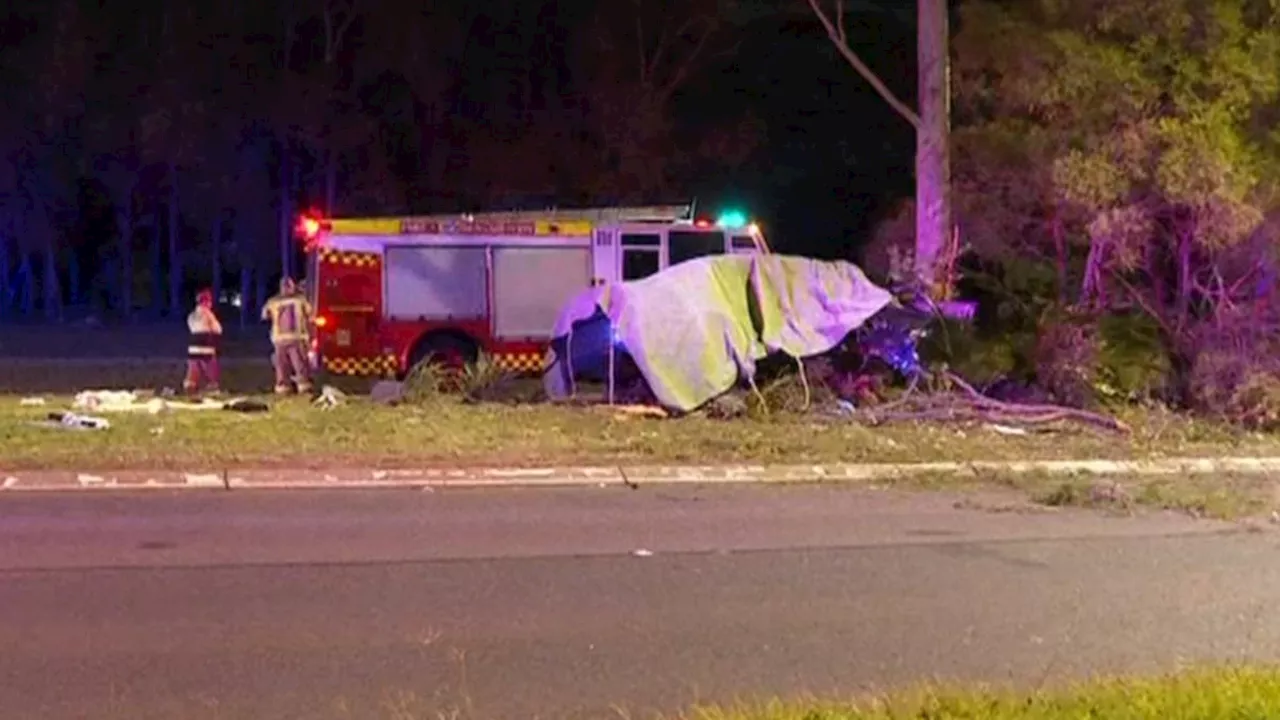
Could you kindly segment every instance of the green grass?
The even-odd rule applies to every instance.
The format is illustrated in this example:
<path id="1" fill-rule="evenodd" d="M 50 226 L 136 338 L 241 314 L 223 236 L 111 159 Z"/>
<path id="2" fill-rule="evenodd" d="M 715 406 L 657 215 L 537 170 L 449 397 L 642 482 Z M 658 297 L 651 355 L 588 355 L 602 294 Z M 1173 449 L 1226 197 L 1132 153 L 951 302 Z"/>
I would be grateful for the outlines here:
<path id="1" fill-rule="evenodd" d="M 214 471 L 234 467 L 307 467 L 592 464 L 901 462 L 1102 458 L 1133 459 L 1227 455 L 1280 455 L 1280 437 L 1243 432 L 1158 411 L 1130 411 L 1124 418 L 1135 430 L 1130 437 L 1068 429 L 1046 435 L 1008 436 L 981 426 L 958 427 L 931 424 L 866 427 L 844 419 L 779 412 L 727 421 L 695 416 L 678 419 L 637 418 L 600 406 L 468 404 L 429 391 L 414 405 L 386 408 L 355 397 L 337 409 L 322 412 L 301 399 L 273 400 L 270 414 L 252 415 L 214 411 L 175 411 L 159 415 L 113 414 L 111 430 L 75 433 L 33 425 L 50 409 L 69 406 L 69 395 L 49 396 L 47 407 L 22 407 L 18 401 L 27 390 L 44 387 L 65 392 L 81 388 L 174 386 L 181 380 L 181 361 L 164 364 L 56 367 L 0 363 L 0 387 L 13 393 L 0 396 L 0 466 L 8 470 L 48 468 L 86 470 L 173 469 Z M 1268 488 L 1222 477 L 1164 483 L 1146 482 L 1131 492 L 1141 503 L 1228 515 L 1264 496 Z M 962 485 L 1015 486 L 1055 505 L 1088 504 L 1087 480 L 1020 477 L 961 479 Z M 228 366 L 226 386 L 233 391 L 262 392 L 271 388 L 270 367 L 251 363 Z"/>
<path id="2" fill-rule="evenodd" d="M 700 707 L 678 716 L 678 720 L 1269 720 L 1280 717 L 1280 671 L 1258 667 L 1192 671 L 1153 679 L 1100 680 L 1065 689 L 1031 693 L 1004 692 L 958 688 L 920 690 L 845 703 L 810 701 L 785 702 L 727 707 Z"/>

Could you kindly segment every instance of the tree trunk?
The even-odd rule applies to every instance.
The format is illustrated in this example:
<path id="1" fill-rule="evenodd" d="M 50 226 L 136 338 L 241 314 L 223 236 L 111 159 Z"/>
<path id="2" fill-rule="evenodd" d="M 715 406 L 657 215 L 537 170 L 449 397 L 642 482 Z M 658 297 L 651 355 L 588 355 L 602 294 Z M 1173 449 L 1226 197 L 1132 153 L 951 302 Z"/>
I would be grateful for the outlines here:
<path id="1" fill-rule="evenodd" d="M 220 213 L 214 216 L 210 237 L 212 258 L 212 281 L 211 288 L 216 302 L 220 302 L 222 295 L 222 276 L 223 272 L 222 261 L 222 240 L 223 220 Z"/>
<path id="2" fill-rule="evenodd" d="M 178 316 L 183 305 L 182 296 L 183 265 L 179 247 L 180 227 L 180 194 L 177 168 L 171 162 L 169 166 L 170 190 L 168 206 L 168 230 L 169 276 L 168 306 L 171 315 Z"/>
<path id="3" fill-rule="evenodd" d="M 1091 236 L 1089 249 L 1086 258 L 1080 292 L 1076 303 L 1079 308 L 1086 311 L 1091 311 L 1097 308 L 1101 293 L 1102 275 L 1102 264 L 1104 259 L 1105 239 Z"/>
<path id="4" fill-rule="evenodd" d="M 11 299 L 10 286 L 10 254 L 9 250 L 10 240 L 10 226 L 0 228 L 0 320 L 7 316 Z"/>
<path id="5" fill-rule="evenodd" d="M 250 320 L 250 313 L 256 309 L 254 303 L 252 282 L 253 280 L 253 272 L 246 263 L 242 262 L 240 270 L 239 286 L 240 298 L 240 322 L 241 328 L 246 328 Z"/>
<path id="6" fill-rule="evenodd" d="M 120 234 L 120 301 L 123 318 L 127 321 L 132 319 L 134 307 L 134 288 L 136 280 L 136 271 L 133 255 L 133 240 L 134 224 L 131 192 L 118 211 L 118 230 Z"/>
<path id="7" fill-rule="evenodd" d="M 80 293 L 81 285 L 81 281 L 80 262 L 78 252 L 69 252 L 67 257 L 68 263 L 68 268 L 67 301 L 74 307 L 81 304 L 81 297 Z"/>
<path id="8" fill-rule="evenodd" d="M 916 247 L 915 267 L 917 276 L 935 296 L 946 289 L 938 284 L 948 281 L 941 274 L 942 254 L 951 232 L 949 132 L 950 128 L 949 45 L 948 12 L 946 0 L 918 0 L 918 84 L 920 125 L 917 132 L 916 175 Z"/>
<path id="9" fill-rule="evenodd" d="M 325 182 L 324 192 L 325 202 L 325 212 L 326 216 L 331 217 L 336 213 L 335 207 L 336 199 L 336 190 L 338 170 L 338 155 L 336 151 L 330 149 L 326 151 Z"/>
<path id="10" fill-rule="evenodd" d="M 251 319 L 256 319 L 260 311 L 267 299 L 267 271 L 260 269 L 254 272 L 255 288 Z"/>
<path id="11" fill-rule="evenodd" d="M 1193 270 L 1192 266 L 1193 232 L 1189 227 L 1178 228 L 1177 265 L 1177 285 L 1174 312 L 1174 326 L 1180 334 L 1189 326 L 1192 296 L 1194 292 L 1192 278 Z"/>
<path id="12" fill-rule="evenodd" d="M 1054 243 L 1057 282 L 1058 286 L 1058 302 L 1061 306 L 1067 302 L 1069 282 L 1069 249 L 1066 242 L 1062 218 L 1055 214 L 1051 219 L 1051 232 Z"/>
<path id="13" fill-rule="evenodd" d="M 164 253 L 160 241 L 160 218 L 152 214 L 151 231 L 151 309 L 156 315 L 164 316 L 165 307 L 164 274 Z"/>
<path id="14" fill-rule="evenodd" d="M 291 187 L 292 175 L 291 168 L 292 164 L 287 143 L 282 141 L 280 167 L 278 180 L 279 186 L 278 208 L 280 268 L 282 277 L 290 276 L 292 272 L 292 217 Z"/>
<path id="15" fill-rule="evenodd" d="M 43 306 L 45 318 L 49 320 L 56 320 L 61 319 L 62 304 L 60 283 L 58 273 L 56 250 L 52 232 L 46 234 L 43 256 L 44 260 L 43 279 Z"/>
<path id="16" fill-rule="evenodd" d="M 34 314 L 36 293 L 34 269 L 29 254 L 24 254 L 19 267 L 20 282 L 22 283 L 22 294 L 20 315 L 25 318 L 29 318 Z"/>

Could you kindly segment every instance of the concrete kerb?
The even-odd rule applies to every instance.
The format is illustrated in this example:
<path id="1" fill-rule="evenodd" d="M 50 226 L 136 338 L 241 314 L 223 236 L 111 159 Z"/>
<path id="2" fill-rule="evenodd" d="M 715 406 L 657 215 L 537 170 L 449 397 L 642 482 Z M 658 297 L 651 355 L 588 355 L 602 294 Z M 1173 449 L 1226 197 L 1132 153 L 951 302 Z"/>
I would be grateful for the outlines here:
<path id="1" fill-rule="evenodd" d="M 1242 475 L 1263 475 L 1280 472 L 1280 457 L 1179 458 L 1129 461 L 1107 460 L 997 462 L 946 462 L 899 464 L 829 464 L 678 466 L 671 465 L 514 468 L 402 469 L 396 470 L 364 469 L 317 470 L 313 469 L 238 469 L 210 472 L 148 471 L 92 472 L 62 471 L 0 471 L 0 491 L 28 491 L 194 489 L 214 490 L 541 487 L 592 486 L 598 487 L 685 484 L 709 484 L 882 482 L 928 475 L 967 477 L 1002 474 L 1044 474 L 1054 476 L 1167 476 L 1227 473 Z"/>

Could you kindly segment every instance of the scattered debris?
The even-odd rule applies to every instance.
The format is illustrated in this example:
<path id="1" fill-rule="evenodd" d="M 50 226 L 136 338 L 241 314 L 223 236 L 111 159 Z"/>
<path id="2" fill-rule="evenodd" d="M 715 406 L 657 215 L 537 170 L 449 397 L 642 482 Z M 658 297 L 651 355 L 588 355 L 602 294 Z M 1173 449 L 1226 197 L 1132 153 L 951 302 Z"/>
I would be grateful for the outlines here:
<path id="1" fill-rule="evenodd" d="M 663 419 L 669 416 L 666 410 L 660 407 L 651 405 L 613 405 L 606 408 L 613 412 L 616 419 L 627 419 L 631 417 L 650 417 Z"/>
<path id="2" fill-rule="evenodd" d="M 80 410 L 101 411 L 123 411 L 143 409 L 149 409 L 146 404 L 139 404 L 138 393 L 131 391 L 109 390 L 85 390 L 74 396 L 73 407 Z"/>
<path id="3" fill-rule="evenodd" d="M 1014 427 L 1000 424 L 990 423 L 986 426 L 998 434 L 1014 436 L 1026 436 L 1030 434 L 1026 428 Z"/>
<path id="4" fill-rule="evenodd" d="M 1132 503 L 1132 499 L 1130 495 L 1123 486 L 1115 482 L 1095 484 L 1090 490 L 1091 500 L 1095 503 L 1115 503 L 1127 506 Z"/>
<path id="5" fill-rule="evenodd" d="M 46 404 L 46 400 L 42 397 L 26 397 L 21 399 L 20 406 L 42 406 Z"/>
<path id="6" fill-rule="evenodd" d="M 406 393 L 404 383 L 393 381 L 383 380 L 374 384 L 369 393 L 370 399 L 377 404 L 389 406 L 396 406 L 403 402 Z"/>
<path id="7" fill-rule="evenodd" d="M 632 555 L 639 557 L 649 557 L 653 556 L 653 552 L 647 549 L 640 548 L 633 551 Z"/>
<path id="8" fill-rule="evenodd" d="M 249 398 L 241 398 L 221 403 L 222 409 L 229 411 L 245 413 L 262 413 L 269 412 L 270 407 L 265 401 Z"/>
<path id="9" fill-rule="evenodd" d="M 35 424 L 44 427 L 52 427 L 61 429 L 80 430 L 98 430 L 110 428 L 110 423 L 104 418 L 67 412 L 55 412 L 47 414 L 46 420 Z"/>
<path id="10" fill-rule="evenodd" d="M 917 392 L 919 379 L 912 383 L 900 398 L 891 402 L 858 410 L 852 417 L 873 426 L 893 422 L 909 421 L 962 422 L 980 422 L 1012 428 L 1016 426 L 1022 428 L 1043 427 L 1062 422 L 1074 422 L 1127 435 L 1131 429 L 1116 418 L 1079 409 L 1053 405 L 1012 403 L 993 399 L 984 395 L 960 377 L 948 371 L 940 377 L 956 389 L 934 393 Z"/>
<path id="11" fill-rule="evenodd" d="M 742 397 L 732 392 L 713 399 L 705 406 L 704 412 L 708 418 L 723 420 L 730 420 L 746 416 L 748 412 L 748 405 Z"/>
<path id="12" fill-rule="evenodd" d="M 313 402 L 314 405 L 326 410 L 332 409 L 344 403 L 346 398 L 345 394 L 333 386 L 325 385 L 322 389 L 320 394 Z"/>

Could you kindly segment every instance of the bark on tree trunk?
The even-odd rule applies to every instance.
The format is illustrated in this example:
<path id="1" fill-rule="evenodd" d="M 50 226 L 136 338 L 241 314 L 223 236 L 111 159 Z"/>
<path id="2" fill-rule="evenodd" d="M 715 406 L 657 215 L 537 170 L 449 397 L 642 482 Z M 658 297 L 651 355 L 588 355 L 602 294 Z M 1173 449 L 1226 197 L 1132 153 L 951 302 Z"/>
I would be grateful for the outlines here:
<path id="1" fill-rule="evenodd" d="M 917 132 L 916 177 L 916 248 L 915 267 L 917 276 L 933 294 L 943 289 L 937 285 L 945 280 L 940 273 L 942 255 L 951 231 L 949 139 L 950 121 L 948 10 L 946 0 L 918 0 L 918 81 L 920 125 Z"/>
<path id="2" fill-rule="evenodd" d="M 1055 248 L 1056 271 L 1058 287 L 1058 304 L 1065 304 L 1067 300 L 1069 273 L 1069 256 L 1062 219 L 1056 215 L 1051 219 L 1051 231 Z"/>
<path id="3" fill-rule="evenodd" d="M 1178 229 L 1177 272 L 1177 286 L 1175 302 L 1175 316 L 1174 325 L 1180 332 L 1189 325 L 1190 318 L 1191 301 L 1193 292 L 1192 273 L 1192 262 L 1193 233 L 1190 227 L 1183 227 Z"/>
<path id="4" fill-rule="evenodd" d="M 242 260 L 240 272 L 240 324 L 242 328 L 247 327 L 250 319 L 250 314 L 255 306 L 252 291 L 252 272 L 247 263 Z"/>
<path id="5" fill-rule="evenodd" d="M 55 243 L 51 231 L 47 231 L 44 245 L 43 296 L 44 314 L 47 319 L 51 320 L 60 319 L 62 306 L 61 297 L 61 290 L 58 273 Z"/>
<path id="6" fill-rule="evenodd" d="M 176 166 L 171 163 L 169 167 L 170 181 L 170 190 L 168 208 L 168 241 L 169 263 L 169 312 L 178 315 L 183 305 L 181 294 L 182 284 L 182 260 L 179 248 L 180 222 L 180 193 Z"/>
<path id="7" fill-rule="evenodd" d="M 0 318 L 4 318 L 8 314 L 10 299 L 10 285 L 9 281 L 10 269 L 10 253 L 9 249 L 11 225 L 0 229 Z"/>
<path id="8" fill-rule="evenodd" d="M 338 153 L 330 148 L 326 153 L 325 182 L 325 213 L 327 217 L 331 217 L 335 214 L 336 192 L 338 169 Z"/>
<path id="9" fill-rule="evenodd" d="M 280 266 L 282 277 L 291 275 L 292 269 L 291 217 L 292 213 L 291 192 L 291 160 L 287 143 L 282 141 L 281 146 L 282 150 L 278 180 L 279 188 L 278 206 L 279 218 L 278 236 L 280 259 Z"/>
<path id="10" fill-rule="evenodd" d="M 151 242 L 151 295 L 150 299 L 152 311 L 163 318 L 165 311 L 165 303 L 163 255 L 161 237 L 161 226 L 158 209 L 152 212 L 150 232 Z"/>
<path id="11" fill-rule="evenodd" d="M 222 292 L 222 237 L 223 221 L 220 214 L 215 216 L 212 226 L 210 239 L 212 256 L 212 282 L 211 286 L 216 303 L 221 300 Z"/>
<path id="12" fill-rule="evenodd" d="M 21 316 L 26 317 L 33 316 L 36 294 L 34 271 L 29 254 L 24 254 L 19 267 L 19 274 L 23 285 L 21 305 Z"/>

